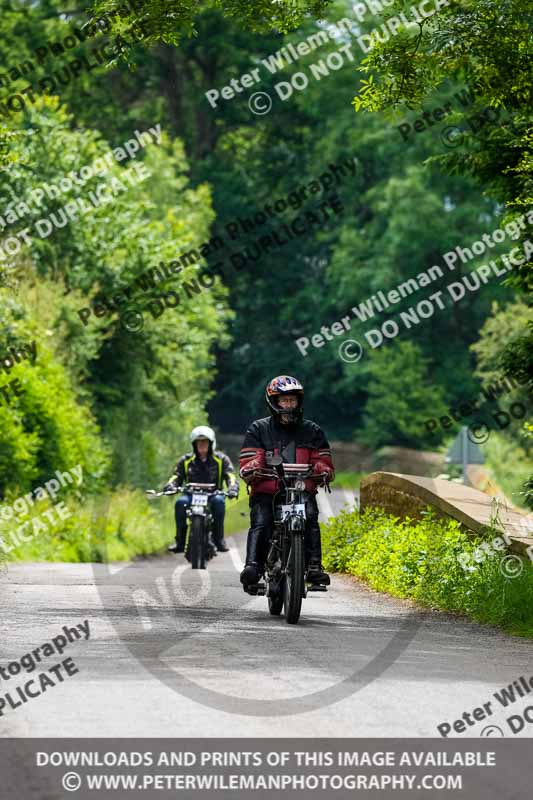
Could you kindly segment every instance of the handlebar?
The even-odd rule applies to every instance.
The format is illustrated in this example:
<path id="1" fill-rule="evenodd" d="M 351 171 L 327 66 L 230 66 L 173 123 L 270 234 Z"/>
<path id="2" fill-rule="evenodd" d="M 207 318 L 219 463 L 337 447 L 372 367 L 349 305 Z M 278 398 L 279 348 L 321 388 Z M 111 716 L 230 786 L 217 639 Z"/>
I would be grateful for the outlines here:
<path id="1" fill-rule="evenodd" d="M 322 480 L 329 477 L 329 473 L 325 472 L 321 473 L 313 473 L 311 466 L 306 471 L 293 469 L 292 471 L 290 467 L 302 466 L 296 465 L 282 464 L 271 470 L 263 469 L 252 470 L 246 477 L 273 479 L 279 479 L 285 481 L 290 478 L 302 480 L 310 479 L 313 480 Z M 290 469 L 286 470 L 287 466 Z"/>
<path id="2" fill-rule="evenodd" d="M 174 491 L 164 491 L 148 490 L 144 490 L 148 500 L 149 499 L 153 499 L 157 497 L 165 496 L 171 496 L 176 494 L 180 492 L 182 487 L 178 488 Z"/>
<path id="3" fill-rule="evenodd" d="M 176 486 L 174 489 L 165 491 L 145 490 L 145 493 L 148 499 L 152 499 L 163 496 L 171 496 L 182 493 L 192 493 L 196 491 L 203 491 L 209 494 L 216 495 L 222 495 L 226 497 L 230 497 L 227 491 L 215 489 L 216 490 L 207 490 L 206 488 L 210 484 L 188 484 L 185 486 Z"/>

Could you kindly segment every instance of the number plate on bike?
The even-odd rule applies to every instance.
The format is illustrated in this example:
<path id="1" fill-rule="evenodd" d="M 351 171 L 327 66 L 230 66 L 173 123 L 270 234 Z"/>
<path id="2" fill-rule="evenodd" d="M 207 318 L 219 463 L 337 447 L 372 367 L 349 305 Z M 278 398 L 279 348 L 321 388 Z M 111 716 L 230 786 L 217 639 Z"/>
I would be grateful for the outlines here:
<path id="1" fill-rule="evenodd" d="M 196 494 L 194 493 L 192 497 L 192 505 L 200 505 L 202 506 L 207 505 L 208 501 L 208 496 L 205 494 Z"/>
<path id="2" fill-rule="evenodd" d="M 305 504 L 301 503 L 301 504 L 281 504 L 282 520 L 289 514 L 293 514 L 294 513 L 300 516 L 302 516 L 305 520 L 306 516 L 305 509 Z"/>

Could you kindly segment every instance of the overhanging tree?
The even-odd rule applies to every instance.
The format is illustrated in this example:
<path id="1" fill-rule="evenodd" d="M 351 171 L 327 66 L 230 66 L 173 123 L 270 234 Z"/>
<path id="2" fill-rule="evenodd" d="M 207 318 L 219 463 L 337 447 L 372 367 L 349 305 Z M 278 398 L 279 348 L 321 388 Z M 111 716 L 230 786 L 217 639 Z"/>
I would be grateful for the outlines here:
<path id="1" fill-rule="evenodd" d="M 503 111 L 505 116 L 497 126 L 484 126 L 466 138 L 464 149 L 432 158 L 452 173 L 471 175 L 482 185 L 485 194 L 498 200 L 508 216 L 516 216 L 533 204 L 533 141 L 532 110 L 533 42 L 532 32 L 533 10 L 529 0 L 454 0 L 414 28 L 403 28 L 396 37 L 373 48 L 359 69 L 369 77 L 362 80 L 359 94 L 354 100 L 355 109 L 369 112 L 420 107 L 430 94 L 447 82 L 465 82 L 475 94 L 477 111 L 486 106 Z M 510 369 L 519 367 L 526 374 L 533 375 L 533 327 L 531 323 L 523 327 L 523 335 L 513 340 L 502 353 L 502 364 Z M 528 261 L 517 268 L 507 282 L 523 292 L 528 302 L 533 288 L 532 262 Z M 391 15 L 409 4 L 397 1 L 390 10 Z M 526 431 L 532 427 L 526 422 Z"/>

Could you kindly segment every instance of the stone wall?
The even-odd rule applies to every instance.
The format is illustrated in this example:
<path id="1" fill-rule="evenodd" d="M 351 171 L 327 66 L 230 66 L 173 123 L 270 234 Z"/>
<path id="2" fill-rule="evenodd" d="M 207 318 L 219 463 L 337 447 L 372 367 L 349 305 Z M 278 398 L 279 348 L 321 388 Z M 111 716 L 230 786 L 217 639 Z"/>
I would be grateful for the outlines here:
<path id="1" fill-rule="evenodd" d="M 494 530 L 506 531 L 513 543 L 510 548 L 522 553 L 533 544 L 533 518 L 529 515 L 522 514 L 506 504 L 504 499 L 500 500 L 469 487 L 442 479 L 433 479 L 425 477 L 383 472 L 376 472 L 362 479 L 360 491 L 360 507 L 362 511 L 370 507 L 380 506 L 388 513 L 403 519 L 407 517 L 416 520 L 421 519 L 422 513 L 429 505 L 438 517 L 456 519 L 466 532 L 479 535 L 495 535 Z"/>

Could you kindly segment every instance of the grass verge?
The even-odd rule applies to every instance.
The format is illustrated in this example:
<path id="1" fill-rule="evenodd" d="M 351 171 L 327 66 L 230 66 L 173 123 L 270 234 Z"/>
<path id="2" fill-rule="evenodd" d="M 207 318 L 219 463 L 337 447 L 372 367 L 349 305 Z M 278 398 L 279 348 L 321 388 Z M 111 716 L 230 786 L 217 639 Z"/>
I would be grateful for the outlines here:
<path id="1" fill-rule="evenodd" d="M 241 488 L 241 492 L 238 500 L 226 500 L 226 511 L 224 529 L 226 537 L 249 529 L 249 499 L 245 489 Z"/>
<path id="2" fill-rule="evenodd" d="M 109 496 L 94 497 L 82 504 L 71 499 L 64 502 L 71 516 L 54 524 L 53 517 L 46 519 L 45 512 L 54 510 L 49 501 L 40 501 L 37 507 L 38 513 L 9 522 L 1 521 L 0 534 L 4 546 L 3 553 L 7 561 L 99 562 L 130 559 L 138 555 L 145 555 L 158 551 L 172 540 L 174 528 L 173 515 L 173 504 L 154 501 L 147 501 L 142 491 L 120 487 Z M 26 540 L 19 538 L 18 531 L 23 522 L 28 522 L 23 530 Z"/>
<path id="3" fill-rule="evenodd" d="M 506 552 L 492 552 L 474 566 L 463 568 L 458 558 L 465 553 L 472 557 L 481 540 L 465 534 L 455 520 L 442 521 L 434 518 L 429 510 L 422 522 L 398 519 L 378 509 L 368 509 L 364 513 L 343 511 L 323 527 L 324 565 L 330 571 L 344 572 L 359 577 L 375 589 L 399 597 L 412 599 L 427 607 L 466 614 L 476 621 L 498 625 L 509 632 L 533 638 L 533 565 L 524 557 L 522 573 L 514 578 L 506 577 L 501 568 Z"/>
<path id="4" fill-rule="evenodd" d="M 91 498 L 82 504 L 71 498 L 64 502 L 71 515 L 62 521 L 48 500 L 40 501 L 32 510 L 34 514 L 16 517 L 8 522 L 0 517 L 0 563 L 28 561 L 37 562 L 53 561 L 62 562 L 100 562 L 130 560 L 136 556 L 148 555 L 160 551 L 173 541 L 175 531 L 174 514 L 174 498 L 164 498 L 148 501 L 142 491 L 119 487 L 111 495 Z M 247 529 L 249 521 L 247 495 L 237 501 L 227 500 L 225 532 L 229 535 Z"/>
<path id="5" fill-rule="evenodd" d="M 344 471 L 336 472 L 334 483 L 331 484 L 332 489 L 347 489 L 358 490 L 360 487 L 360 483 L 367 473 Z"/>

